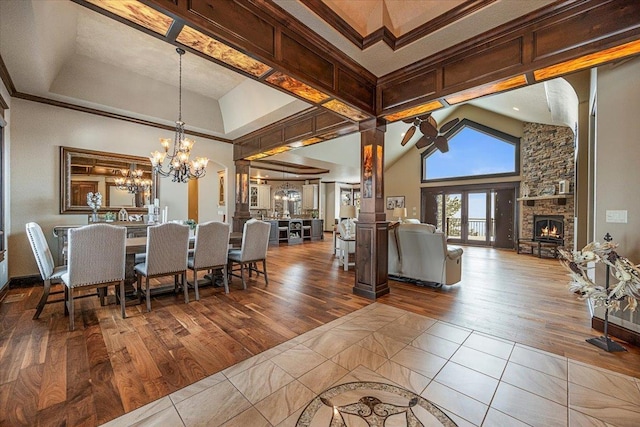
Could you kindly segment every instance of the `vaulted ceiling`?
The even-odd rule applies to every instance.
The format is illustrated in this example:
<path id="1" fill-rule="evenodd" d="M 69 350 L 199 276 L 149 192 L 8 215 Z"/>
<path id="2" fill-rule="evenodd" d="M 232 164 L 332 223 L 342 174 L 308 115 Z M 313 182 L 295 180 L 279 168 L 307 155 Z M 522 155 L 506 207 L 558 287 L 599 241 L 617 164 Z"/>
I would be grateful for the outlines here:
<path id="1" fill-rule="evenodd" d="M 68 1 L 0 0 L 0 55 L 14 84 L 14 96 L 81 106 L 171 127 L 177 116 L 178 57 L 174 45 L 184 46 L 189 53 L 183 57 L 183 116 L 190 132 L 229 142 L 250 136 L 257 130 L 318 107 L 339 121 L 357 126 L 359 121 L 427 103 L 434 99 L 445 108 L 449 97 L 477 85 L 491 85 L 482 93 L 500 92 L 514 86 L 510 81 L 494 88 L 490 83 L 524 71 L 515 86 L 535 82 L 529 63 L 538 55 L 540 66 L 613 46 L 639 39 L 640 25 L 634 0 L 596 2 L 537 0 L 520 1 L 496 0 L 361 0 L 353 3 L 335 0 L 137 0 L 80 0 Z M 333 130 L 320 138 L 292 140 L 284 159 L 332 171 L 328 179 L 358 181 L 358 159 L 344 154 L 358 150 L 358 134 L 339 137 Z M 477 106 L 523 120 L 560 124 L 548 109 L 548 93 L 543 85 L 531 85 L 522 90 L 469 101 Z M 395 143 L 406 126 L 399 122 L 388 125 L 385 161 L 390 165 L 416 142 L 403 147 Z M 563 19 L 583 31 L 559 43 L 556 39 Z M 451 114 L 451 107 L 433 112 L 439 122 Z M 301 140 L 314 142 L 331 139 L 316 146 L 297 148 Z M 470 51 L 481 37 L 483 50 Z M 638 54 L 635 44 L 625 55 Z M 454 70 L 457 80 L 447 88 Z M 609 16 L 602 23 L 603 9 Z"/>

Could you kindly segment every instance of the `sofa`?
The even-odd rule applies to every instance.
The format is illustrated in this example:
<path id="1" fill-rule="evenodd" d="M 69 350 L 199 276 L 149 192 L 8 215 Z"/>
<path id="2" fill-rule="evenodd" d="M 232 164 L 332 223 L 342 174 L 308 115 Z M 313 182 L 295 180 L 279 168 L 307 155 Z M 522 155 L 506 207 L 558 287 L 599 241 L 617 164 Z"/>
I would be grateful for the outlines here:
<path id="1" fill-rule="evenodd" d="M 461 281 L 461 276 L 462 259 L 463 249 L 447 245 L 445 234 L 436 230 L 435 226 L 428 224 L 400 223 L 390 228 L 388 244 L 388 273 L 391 278 L 407 279 L 419 282 L 427 282 L 439 285 L 451 285 Z"/>

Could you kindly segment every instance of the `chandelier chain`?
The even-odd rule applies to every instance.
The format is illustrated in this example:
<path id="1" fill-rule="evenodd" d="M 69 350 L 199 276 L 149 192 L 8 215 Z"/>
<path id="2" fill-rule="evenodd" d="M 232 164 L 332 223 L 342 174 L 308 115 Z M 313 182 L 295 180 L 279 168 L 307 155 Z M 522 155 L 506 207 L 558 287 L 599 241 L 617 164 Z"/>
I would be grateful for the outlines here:
<path id="1" fill-rule="evenodd" d="M 176 122 L 175 135 L 173 143 L 173 147 L 170 152 L 171 140 L 167 138 L 160 138 L 161 144 L 164 149 L 164 153 L 157 151 L 153 152 L 149 158 L 152 164 L 154 172 L 163 177 L 171 177 L 173 182 L 180 182 L 185 183 L 192 179 L 197 179 L 203 177 L 206 173 L 206 169 L 209 159 L 205 157 L 196 157 L 195 160 L 190 160 L 191 151 L 195 141 L 185 137 L 184 133 L 185 125 L 182 119 L 182 57 L 186 51 L 180 48 L 176 48 L 176 51 L 179 55 L 179 88 L 178 119 Z M 162 166 L 167 159 L 168 163 L 165 170 Z"/>

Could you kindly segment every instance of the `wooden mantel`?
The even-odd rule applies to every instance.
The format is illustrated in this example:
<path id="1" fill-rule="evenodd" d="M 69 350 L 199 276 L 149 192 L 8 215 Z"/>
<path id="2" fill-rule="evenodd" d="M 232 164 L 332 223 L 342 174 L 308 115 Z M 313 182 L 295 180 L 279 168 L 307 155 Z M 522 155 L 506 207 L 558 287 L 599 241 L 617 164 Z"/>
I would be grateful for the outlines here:
<path id="1" fill-rule="evenodd" d="M 573 196 L 573 194 L 555 194 L 557 195 L 552 195 L 534 196 L 517 198 L 516 201 L 522 201 L 524 205 L 529 206 L 534 206 L 536 200 L 554 200 L 557 205 L 566 205 L 566 199 Z"/>

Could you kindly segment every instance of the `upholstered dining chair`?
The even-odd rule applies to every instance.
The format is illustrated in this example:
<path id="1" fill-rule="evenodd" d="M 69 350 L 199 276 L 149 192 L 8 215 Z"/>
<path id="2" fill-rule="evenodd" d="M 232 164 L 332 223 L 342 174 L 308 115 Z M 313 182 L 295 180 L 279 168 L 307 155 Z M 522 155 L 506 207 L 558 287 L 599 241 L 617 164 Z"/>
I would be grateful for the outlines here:
<path id="1" fill-rule="evenodd" d="M 188 288 L 186 284 L 187 261 L 189 242 L 189 226 L 173 223 L 166 223 L 148 227 L 146 255 L 145 262 L 134 265 L 134 270 L 137 276 L 137 288 L 141 293 L 142 277 L 145 276 L 145 290 L 147 311 L 151 311 L 151 304 L 149 279 L 164 276 L 174 276 L 174 285 L 177 290 L 179 276 L 181 279 L 181 283 L 184 293 L 185 303 L 188 303 Z"/>
<path id="2" fill-rule="evenodd" d="M 66 304 L 69 314 L 69 330 L 74 331 L 74 291 L 79 288 L 94 287 L 103 287 L 109 283 L 119 283 L 121 311 L 122 317 L 126 318 L 124 284 L 125 277 L 126 237 L 126 228 L 105 224 L 93 224 L 68 230 L 68 257 L 67 272 L 61 277 L 65 285 L 65 296 Z"/>
<path id="3" fill-rule="evenodd" d="M 223 277 L 225 293 L 229 293 L 227 271 L 227 259 L 230 234 L 230 225 L 225 223 L 212 221 L 196 225 L 196 229 L 194 247 L 193 253 L 189 255 L 187 267 L 193 271 L 193 284 L 195 292 L 195 299 L 199 301 L 199 292 L 197 274 L 198 270 L 211 270 L 221 268 L 223 272 Z"/>
<path id="4" fill-rule="evenodd" d="M 246 283 L 244 275 L 245 265 L 250 278 L 253 271 L 256 272 L 258 277 L 261 272 L 264 276 L 265 284 L 268 285 L 268 278 L 266 264 L 266 260 L 271 224 L 263 221 L 251 219 L 244 224 L 241 249 L 230 249 L 228 255 L 228 274 L 234 276 L 241 278 L 244 289 L 247 289 Z M 262 261 L 262 270 L 257 269 L 257 262 Z M 233 270 L 233 264 L 239 264 L 239 269 Z M 240 275 L 233 274 L 233 271 L 239 271 Z"/>
<path id="5" fill-rule="evenodd" d="M 49 295 L 62 294 L 63 290 L 52 292 L 50 290 L 52 283 L 62 283 L 61 277 L 67 270 L 67 266 L 60 266 L 56 267 L 49 247 L 41 227 L 36 222 L 30 222 L 26 224 L 26 233 L 37 263 L 44 285 L 43 293 L 36 307 L 36 311 L 33 317 L 34 320 L 39 318 L 45 304 L 57 302 L 64 302 L 64 299 L 59 299 L 48 301 Z M 65 305 L 65 314 L 67 313 Z"/>

